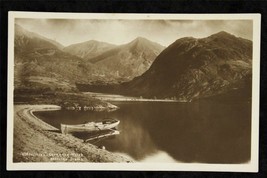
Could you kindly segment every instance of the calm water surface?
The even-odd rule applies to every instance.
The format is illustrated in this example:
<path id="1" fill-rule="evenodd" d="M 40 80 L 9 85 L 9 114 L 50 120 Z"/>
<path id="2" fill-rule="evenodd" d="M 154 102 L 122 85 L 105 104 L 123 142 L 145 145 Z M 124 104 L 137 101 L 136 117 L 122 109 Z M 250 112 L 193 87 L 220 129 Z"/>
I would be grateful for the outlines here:
<path id="1" fill-rule="evenodd" d="M 121 122 L 118 128 L 122 133 L 113 137 L 92 142 L 99 146 L 105 146 L 107 150 L 129 156 L 139 162 L 190 162 L 213 163 L 240 163 L 250 161 L 251 108 L 251 103 L 218 103 L 203 101 L 192 103 L 171 103 L 149 102 L 112 102 L 121 108 L 113 112 L 86 112 L 64 111 L 37 112 L 35 114 L 46 122 L 60 129 L 60 123 L 69 124 L 79 124 L 88 121 L 96 121 L 107 117 L 118 118 Z"/>

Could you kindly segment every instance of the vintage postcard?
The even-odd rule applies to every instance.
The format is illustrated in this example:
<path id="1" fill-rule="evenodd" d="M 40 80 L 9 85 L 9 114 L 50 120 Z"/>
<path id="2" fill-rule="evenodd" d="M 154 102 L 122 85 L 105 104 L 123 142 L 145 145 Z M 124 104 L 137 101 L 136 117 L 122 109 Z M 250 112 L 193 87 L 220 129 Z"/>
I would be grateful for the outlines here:
<path id="1" fill-rule="evenodd" d="M 260 36 L 260 14 L 119 14 L 73 13 L 9 12 L 8 57 L 8 109 L 7 166 L 8 170 L 145 170 L 258 172 L 259 102 Z"/>

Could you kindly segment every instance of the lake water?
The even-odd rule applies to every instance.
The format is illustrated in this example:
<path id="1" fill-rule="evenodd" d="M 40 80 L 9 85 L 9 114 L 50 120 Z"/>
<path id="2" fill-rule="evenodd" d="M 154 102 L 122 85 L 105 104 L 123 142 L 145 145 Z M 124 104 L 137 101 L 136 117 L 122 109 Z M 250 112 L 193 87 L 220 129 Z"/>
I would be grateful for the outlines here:
<path id="1" fill-rule="evenodd" d="M 129 156 L 139 162 L 189 162 L 212 163 L 242 163 L 250 160 L 251 134 L 251 103 L 219 103 L 204 101 L 201 102 L 185 103 L 140 102 L 111 102 L 121 108 L 113 112 L 90 112 L 60 111 L 36 112 L 35 115 L 55 127 L 60 128 L 60 123 L 69 124 L 78 124 L 90 121 L 95 121 L 100 120 L 106 117 L 116 118 L 121 121 L 117 129 L 122 132 L 118 135 L 93 142 L 95 144 L 99 146 L 104 146 L 107 150 Z"/>

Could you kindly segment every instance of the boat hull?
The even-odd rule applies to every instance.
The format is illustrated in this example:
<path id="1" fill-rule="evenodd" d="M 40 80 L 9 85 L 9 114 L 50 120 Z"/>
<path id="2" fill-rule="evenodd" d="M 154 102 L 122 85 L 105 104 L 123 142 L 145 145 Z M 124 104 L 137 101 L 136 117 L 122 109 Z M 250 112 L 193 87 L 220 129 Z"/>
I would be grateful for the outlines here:
<path id="1" fill-rule="evenodd" d="M 75 125 L 71 125 L 61 124 L 61 131 L 63 134 L 79 132 L 93 132 L 105 130 L 109 130 L 116 127 L 121 122 L 119 121 L 115 121 L 117 122 L 106 124 L 104 124 L 100 122 L 95 123 L 83 124 Z"/>

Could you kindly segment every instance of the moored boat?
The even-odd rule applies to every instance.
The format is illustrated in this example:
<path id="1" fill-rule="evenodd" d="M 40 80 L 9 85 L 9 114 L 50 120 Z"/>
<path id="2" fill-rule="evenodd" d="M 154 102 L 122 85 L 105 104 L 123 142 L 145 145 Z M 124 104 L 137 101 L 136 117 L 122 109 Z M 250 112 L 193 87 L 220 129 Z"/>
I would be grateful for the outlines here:
<path id="1" fill-rule="evenodd" d="M 61 132 L 64 134 L 78 132 L 92 132 L 104 130 L 108 130 L 116 127 L 120 122 L 119 120 L 113 119 L 105 119 L 105 120 L 94 122 L 90 122 L 83 124 L 73 125 L 61 124 Z"/>

